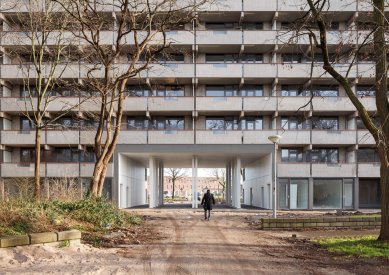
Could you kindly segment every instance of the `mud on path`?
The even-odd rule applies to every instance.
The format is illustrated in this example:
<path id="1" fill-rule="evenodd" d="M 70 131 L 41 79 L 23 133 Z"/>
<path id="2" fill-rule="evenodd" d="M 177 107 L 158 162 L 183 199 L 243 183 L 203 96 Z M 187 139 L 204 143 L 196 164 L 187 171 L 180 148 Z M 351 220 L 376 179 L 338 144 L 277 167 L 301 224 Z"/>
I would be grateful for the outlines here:
<path id="1" fill-rule="evenodd" d="M 58 248 L 43 246 L 22 247 L 0 250 L 0 274 L 139 274 L 236 274 L 240 275 L 251 274 L 389 274 L 389 260 L 373 259 L 373 260 L 353 258 L 331 254 L 316 246 L 306 242 L 291 240 L 291 232 L 268 232 L 258 230 L 253 222 L 259 218 L 253 213 L 245 213 L 234 211 L 213 212 L 210 221 L 203 221 L 203 212 L 190 209 L 163 209 L 152 210 L 136 210 L 147 218 L 144 226 L 155 231 L 155 237 L 146 242 L 143 238 L 140 244 L 124 245 L 120 248 L 100 249 L 90 247 L 84 245 L 78 248 Z"/>

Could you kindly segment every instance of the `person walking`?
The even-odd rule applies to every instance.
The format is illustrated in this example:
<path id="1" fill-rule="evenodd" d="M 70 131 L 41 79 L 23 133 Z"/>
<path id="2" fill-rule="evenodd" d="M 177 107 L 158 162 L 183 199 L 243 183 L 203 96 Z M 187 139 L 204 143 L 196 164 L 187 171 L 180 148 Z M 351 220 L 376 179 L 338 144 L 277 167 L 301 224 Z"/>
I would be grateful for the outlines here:
<path id="1" fill-rule="evenodd" d="M 213 194 L 209 192 L 211 191 L 208 189 L 206 193 L 204 195 L 201 202 L 201 206 L 202 204 L 204 209 L 205 220 L 207 220 L 209 221 L 212 208 L 212 204 L 213 206 L 215 204 L 215 200 Z M 208 211 L 208 216 L 207 214 Z"/>

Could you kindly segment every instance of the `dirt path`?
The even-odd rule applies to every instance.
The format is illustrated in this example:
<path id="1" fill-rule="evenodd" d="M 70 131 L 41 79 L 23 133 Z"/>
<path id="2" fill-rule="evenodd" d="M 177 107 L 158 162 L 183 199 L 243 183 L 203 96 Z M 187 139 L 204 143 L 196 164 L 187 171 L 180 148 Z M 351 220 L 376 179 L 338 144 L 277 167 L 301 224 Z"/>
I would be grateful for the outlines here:
<path id="1" fill-rule="evenodd" d="M 152 274 L 237 274 L 241 275 L 250 274 L 388 274 L 389 268 L 389 261 L 358 259 L 331 255 L 321 249 L 307 243 L 298 241 L 294 243 L 287 239 L 293 234 L 289 232 L 266 232 L 258 230 L 251 224 L 256 214 L 244 213 L 239 213 L 235 211 L 219 212 L 214 212 L 210 221 L 204 221 L 202 213 L 191 209 L 169 210 L 142 210 L 141 214 L 147 216 L 146 226 L 153 228 L 164 238 L 148 243 L 143 243 L 136 245 L 130 245 L 117 249 L 97 249 L 84 246 L 77 248 L 56 248 L 44 246 L 26 247 L 0 250 L 0 274 Z"/>

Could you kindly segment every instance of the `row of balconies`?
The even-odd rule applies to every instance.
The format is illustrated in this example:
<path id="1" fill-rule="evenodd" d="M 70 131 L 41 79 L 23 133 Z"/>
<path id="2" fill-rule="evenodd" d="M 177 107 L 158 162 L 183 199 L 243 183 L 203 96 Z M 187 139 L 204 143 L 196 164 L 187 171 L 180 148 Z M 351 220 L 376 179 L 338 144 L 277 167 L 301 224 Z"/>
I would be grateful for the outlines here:
<path id="1" fill-rule="evenodd" d="M 90 177 L 93 173 L 94 167 L 94 163 L 41 163 L 41 167 L 40 171 L 42 177 L 65 177 L 69 178 L 74 177 Z M 34 163 L 20 163 L 6 162 L 1 164 L 1 177 L 34 177 Z M 113 177 L 113 165 L 109 164 L 107 171 L 107 177 Z"/>
<path id="2" fill-rule="evenodd" d="M 343 178 L 348 177 L 374 177 L 376 178 L 380 176 L 380 168 L 379 163 L 338 163 L 334 164 L 318 163 L 277 163 L 277 171 L 278 177 L 300 177 L 304 178 L 309 177 L 339 177 Z M 94 163 L 41 163 L 41 176 L 48 177 L 89 177 L 92 175 L 94 167 Z M 34 163 L 14 163 L 1 163 L 1 177 L 32 177 L 34 174 Z M 113 167 L 110 163 L 107 173 L 107 177 L 113 177 Z"/>
<path id="3" fill-rule="evenodd" d="M 277 44 L 281 45 L 291 43 L 299 45 L 310 45 L 309 37 L 306 35 L 296 37 L 292 31 L 278 30 L 195 30 L 197 32 L 181 30 L 171 31 L 166 33 L 167 42 L 170 42 L 175 45 L 193 45 L 195 44 L 199 46 L 206 45 L 273 45 Z M 327 43 L 330 45 L 338 45 L 339 43 L 348 44 L 358 44 L 365 43 L 365 38 L 371 34 L 371 31 L 359 30 L 335 31 L 327 31 Z M 2 32 L 2 38 L 0 42 L 0 46 L 31 45 L 31 39 L 24 32 L 14 31 Z M 78 45 L 88 45 L 85 41 L 74 36 L 71 32 L 61 35 L 61 40 L 63 44 Z M 112 31 L 103 31 L 100 35 L 100 43 L 104 45 L 114 45 L 118 34 Z M 59 33 L 52 33 L 46 43 L 47 46 L 58 44 Z M 151 40 L 150 44 L 159 44 L 163 42 L 163 34 L 158 34 Z M 134 45 L 134 34 L 132 33 L 125 38 L 126 44 Z M 137 32 L 138 42 L 143 40 L 146 34 L 142 32 Z M 319 37 L 318 31 L 316 36 Z"/>
<path id="4" fill-rule="evenodd" d="M 375 141 L 367 130 L 340 130 L 338 131 L 314 130 L 226 130 L 167 130 L 122 130 L 119 137 L 118 144 L 269 144 L 268 137 L 277 134 L 282 135 L 280 145 L 307 145 L 311 144 L 330 145 L 375 145 Z M 94 144 L 95 131 L 71 131 L 73 130 L 61 131 L 50 130 L 41 135 L 41 143 L 51 145 L 63 145 Z M 35 144 L 35 131 L 21 131 L 5 130 L 1 132 L 1 145 L 22 146 Z"/>
<path id="5" fill-rule="evenodd" d="M 281 178 L 284 177 L 290 178 L 297 177 L 329 177 L 333 178 L 337 177 L 341 178 L 354 177 L 380 178 L 380 163 L 312 163 L 277 163 L 277 176 Z"/>
<path id="6" fill-rule="evenodd" d="M 194 111 L 212 113 L 227 111 L 236 112 L 244 111 L 251 112 L 295 112 L 310 101 L 310 97 L 203 97 L 127 97 L 124 101 L 123 107 L 124 111 L 147 112 L 190 112 Z M 63 97 L 52 100 L 47 109 L 48 112 L 56 112 L 66 110 L 73 106 L 76 106 L 75 111 L 79 111 L 100 112 L 100 102 L 99 98 L 92 98 L 80 103 L 83 98 L 73 97 Z M 356 109 L 348 97 L 314 97 L 312 101 L 314 112 L 324 112 L 328 111 L 335 112 L 355 112 Z M 31 104 L 25 105 L 25 98 L 1 97 L 0 111 L 5 112 L 9 112 L 32 111 Z M 365 97 L 360 99 L 368 111 L 376 111 L 375 97 Z M 311 106 L 307 106 L 299 110 L 309 112 Z M 36 106 L 35 101 L 32 106 Z"/>
<path id="7" fill-rule="evenodd" d="M 152 64 L 150 69 L 141 72 L 138 77 L 145 78 L 197 78 L 201 79 L 218 78 L 226 78 L 228 79 L 241 78 L 270 79 L 278 77 L 284 79 L 307 79 L 311 78 L 312 63 L 264 63 L 248 64 L 226 63 L 198 63 L 194 64 L 176 63 L 170 63 L 166 64 Z M 1 67 L 1 73 L 0 77 L 6 80 L 29 78 L 33 79 L 38 76 L 35 69 L 32 65 L 3 64 Z M 75 79 L 84 79 L 88 77 L 88 73 L 93 67 L 92 65 L 82 64 L 71 64 L 67 65 L 58 65 L 53 76 L 56 77 Z M 374 63 L 361 63 L 352 67 L 348 74 L 348 78 L 373 78 L 375 75 L 375 67 Z M 312 78 L 329 79 L 334 78 L 324 71 L 321 64 L 314 64 L 312 71 Z M 349 64 L 338 64 L 334 67 L 345 77 L 349 68 Z M 104 70 L 95 68 L 95 70 L 90 75 L 95 78 L 104 78 Z M 129 64 L 116 64 L 118 74 L 127 70 Z M 48 64 L 45 68 L 46 72 L 43 76 L 48 77 L 50 73 L 50 67 Z"/>
<path id="8" fill-rule="evenodd" d="M 270 1 L 266 0 L 218 0 L 214 1 L 210 1 L 209 4 L 203 6 L 198 10 L 203 11 L 215 11 L 213 12 L 224 11 L 238 12 L 245 11 L 243 12 L 264 11 L 273 12 L 277 11 L 284 12 L 300 12 L 308 9 L 306 0 L 274 0 Z M 323 10 L 334 11 L 372 11 L 372 5 L 364 1 L 344 0 L 331 0 Z M 4 12 L 9 12 L 26 11 L 26 0 L 12 0 L 8 1 L 0 2 L 0 9 L 4 9 Z M 103 0 L 101 6 L 102 11 L 110 12 L 119 10 L 120 4 L 115 0 Z M 187 3 L 194 2 L 194 0 L 189 1 L 187 0 L 181 2 Z M 114 3 L 117 5 L 112 5 Z"/>

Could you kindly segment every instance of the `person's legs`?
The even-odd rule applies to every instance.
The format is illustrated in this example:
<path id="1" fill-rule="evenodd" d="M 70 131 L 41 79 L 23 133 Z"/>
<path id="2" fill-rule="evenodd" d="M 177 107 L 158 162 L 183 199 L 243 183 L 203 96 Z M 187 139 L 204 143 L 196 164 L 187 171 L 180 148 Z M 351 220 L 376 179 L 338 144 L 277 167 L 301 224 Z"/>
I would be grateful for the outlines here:
<path id="1" fill-rule="evenodd" d="M 208 221 L 210 219 L 211 211 L 209 208 L 208 213 Z"/>
<path id="2" fill-rule="evenodd" d="M 204 208 L 204 215 L 206 221 L 207 219 L 207 210 L 208 209 Z"/>

